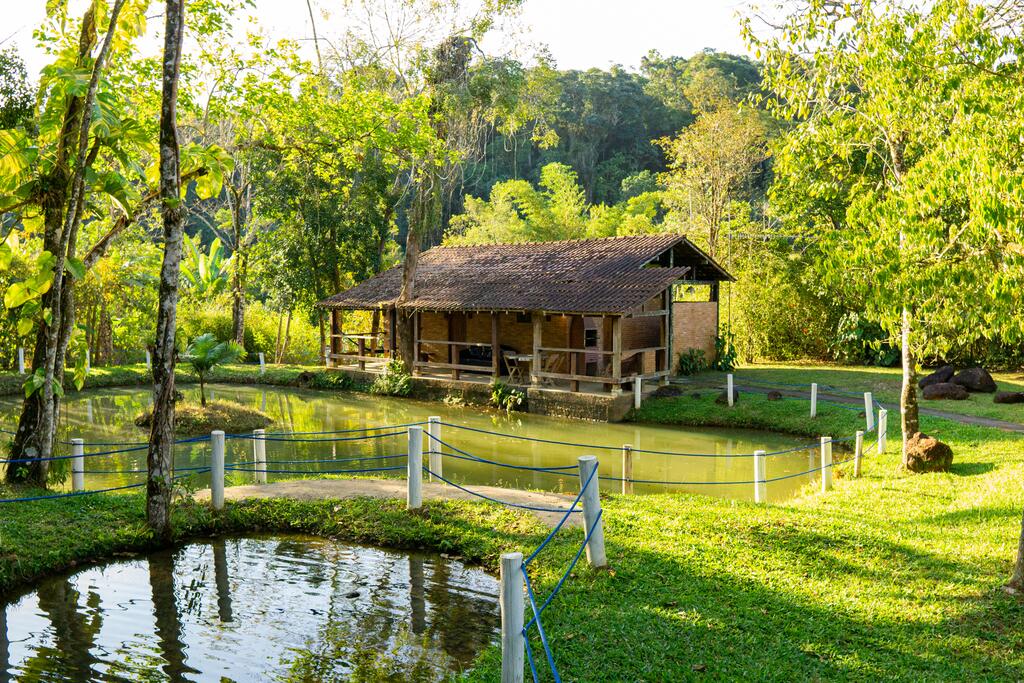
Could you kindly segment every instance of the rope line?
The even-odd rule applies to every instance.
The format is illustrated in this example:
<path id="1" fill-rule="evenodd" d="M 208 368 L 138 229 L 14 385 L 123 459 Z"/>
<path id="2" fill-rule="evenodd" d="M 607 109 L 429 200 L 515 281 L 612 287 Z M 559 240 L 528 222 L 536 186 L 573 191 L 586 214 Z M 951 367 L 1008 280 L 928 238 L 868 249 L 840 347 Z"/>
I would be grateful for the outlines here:
<path id="1" fill-rule="evenodd" d="M 282 474 L 343 474 L 376 472 L 400 470 L 406 469 L 405 465 L 375 468 L 355 469 L 327 470 L 304 470 L 282 469 L 268 469 L 258 465 L 225 465 L 225 471 L 252 472 Z"/>
<path id="2" fill-rule="evenodd" d="M 572 470 L 577 470 L 578 466 L 573 465 L 565 466 L 543 467 L 524 466 L 498 462 L 480 457 L 467 452 L 436 437 L 428 433 L 424 433 L 432 440 L 436 442 L 442 447 L 446 447 L 456 452 L 462 456 L 454 455 L 438 451 L 439 454 L 446 457 L 450 457 L 514 469 L 551 473 Z"/>
<path id="3" fill-rule="evenodd" d="M 534 511 L 541 512 L 563 513 L 570 512 L 581 512 L 581 510 L 569 508 L 570 509 L 550 508 L 533 506 L 505 501 L 471 490 L 441 476 L 424 465 L 423 471 L 432 476 L 469 494 L 492 502 L 507 506 Z"/>
<path id="4" fill-rule="evenodd" d="M 580 488 L 580 490 L 569 509 L 559 521 L 548 535 L 530 555 L 523 560 L 523 565 L 526 566 L 543 550 L 563 526 L 568 519 L 571 512 L 579 504 L 584 492 L 598 471 L 598 467 L 594 467 L 587 479 Z"/>
<path id="5" fill-rule="evenodd" d="M 267 435 L 259 436 L 252 434 L 234 434 L 226 435 L 226 438 L 238 440 L 266 441 L 275 442 L 306 443 L 343 442 L 373 440 L 395 436 L 404 435 L 404 431 L 395 431 L 378 434 L 348 437 L 330 438 L 284 438 Z"/>
<path id="6" fill-rule="evenodd" d="M 362 461 L 381 460 L 407 457 L 406 453 L 401 454 L 378 456 L 364 456 L 345 458 L 315 459 L 301 460 L 280 460 L 276 459 L 266 460 L 264 464 L 301 464 L 306 463 L 313 464 L 336 463 Z"/>
<path id="7" fill-rule="evenodd" d="M 537 606 L 531 582 L 525 568 L 521 567 L 521 571 L 524 577 L 528 597 L 534 616 L 530 623 L 536 623 L 546 657 L 552 674 L 556 683 L 562 683 L 555 664 L 553 654 L 550 648 L 542 623 L 539 618 L 540 612 Z M 524 641 L 528 644 L 529 640 L 526 626 L 523 630 Z M 534 669 L 533 674 L 536 681 L 536 672 Z"/>

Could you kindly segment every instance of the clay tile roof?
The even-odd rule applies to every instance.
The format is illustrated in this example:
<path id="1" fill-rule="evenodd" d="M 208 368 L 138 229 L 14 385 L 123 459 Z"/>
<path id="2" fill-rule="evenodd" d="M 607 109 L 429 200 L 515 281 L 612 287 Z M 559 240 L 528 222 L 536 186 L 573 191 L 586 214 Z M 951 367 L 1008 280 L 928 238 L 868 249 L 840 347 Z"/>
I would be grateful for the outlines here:
<path id="1" fill-rule="evenodd" d="M 436 247 L 420 254 L 412 299 L 402 306 L 420 310 L 513 311 L 542 311 L 560 313 L 626 313 L 638 308 L 678 279 L 713 281 L 732 279 L 729 275 L 681 235 L 640 235 L 613 238 L 469 246 Z M 370 309 L 395 306 L 401 287 L 402 267 L 398 266 L 319 303 L 322 307 L 341 309 Z M 650 263 L 675 247 L 676 267 L 660 267 Z"/>

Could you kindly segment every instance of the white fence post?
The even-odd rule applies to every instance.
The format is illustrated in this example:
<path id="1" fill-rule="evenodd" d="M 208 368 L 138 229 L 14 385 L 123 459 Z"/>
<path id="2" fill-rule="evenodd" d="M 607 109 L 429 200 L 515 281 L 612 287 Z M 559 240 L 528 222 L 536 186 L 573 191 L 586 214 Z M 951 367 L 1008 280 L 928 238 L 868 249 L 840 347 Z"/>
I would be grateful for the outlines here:
<path id="1" fill-rule="evenodd" d="M 325 368 L 332 368 L 331 349 L 330 345 L 325 345 L 324 350 Z"/>
<path id="2" fill-rule="evenodd" d="M 264 352 L 259 352 L 258 356 L 260 369 L 260 375 L 263 375 L 265 372 L 265 356 Z"/>
<path id="3" fill-rule="evenodd" d="M 525 645 L 523 630 L 525 604 L 523 592 L 524 587 L 521 570 L 523 559 L 522 553 L 515 552 L 501 554 L 499 603 L 501 616 L 501 658 L 502 664 L 501 683 L 524 683 Z"/>
<path id="4" fill-rule="evenodd" d="M 628 495 L 633 493 L 633 451 L 632 446 L 627 444 L 622 446 L 622 494 Z"/>
<path id="5" fill-rule="evenodd" d="M 766 461 L 766 452 L 763 450 L 754 451 L 753 459 L 754 463 L 754 483 L 755 503 L 767 503 Z"/>
<path id="6" fill-rule="evenodd" d="M 91 358 L 89 349 L 85 349 L 85 368 L 86 372 L 89 372 L 91 368 Z"/>
<path id="7" fill-rule="evenodd" d="M 866 424 L 866 431 L 869 432 L 874 428 L 874 414 L 872 394 L 871 392 L 865 392 L 864 397 L 865 414 Z"/>
<path id="8" fill-rule="evenodd" d="M 888 411 L 884 408 L 879 410 L 878 419 L 878 434 L 876 454 L 881 455 L 886 451 L 887 443 L 888 419 L 887 421 Z"/>
<path id="9" fill-rule="evenodd" d="M 641 406 L 642 402 L 642 378 L 638 376 L 634 381 L 634 409 L 639 410 Z"/>
<path id="10" fill-rule="evenodd" d="M 253 434 L 254 469 L 256 482 L 260 484 L 267 484 L 267 478 L 265 429 L 255 429 Z"/>
<path id="11" fill-rule="evenodd" d="M 729 407 L 733 407 L 734 403 L 734 379 L 733 374 L 727 374 L 727 402 Z"/>
<path id="12" fill-rule="evenodd" d="M 145 351 L 145 359 L 147 370 L 152 370 L 152 362 L 151 353 L 147 348 Z"/>
<path id="13" fill-rule="evenodd" d="M 428 418 L 427 432 L 428 434 L 428 468 L 433 474 L 429 474 L 429 479 L 433 481 L 434 475 L 443 476 L 443 467 L 441 449 L 440 444 L 438 440 L 441 439 L 441 418 L 438 416 L 432 416 Z"/>
<path id="14" fill-rule="evenodd" d="M 422 465 L 423 431 L 421 426 L 410 426 L 408 430 L 407 465 L 407 509 L 414 510 L 422 508 Z"/>
<path id="15" fill-rule="evenodd" d="M 213 430 L 210 437 L 212 451 L 211 464 L 211 501 L 213 509 L 218 511 L 223 509 L 225 495 L 224 491 L 225 483 L 225 433 L 221 430 Z"/>
<path id="16" fill-rule="evenodd" d="M 590 537 L 586 550 L 588 560 L 592 567 L 598 568 L 607 566 L 603 533 L 603 523 L 599 518 L 601 511 L 601 504 L 599 494 L 598 459 L 590 454 L 578 457 L 580 484 L 583 493 L 581 500 L 583 506 L 584 526 L 584 533 L 590 532 Z"/>
<path id="17" fill-rule="evenodd" d="M 863 443 L 864 431 L 857 431 L 855 435 L 855 445 L 854 468 L 854 477 L 858 479 L 861 475 L 863 452 Z"/>
<path id="18" fill-rule="evenodd" d="M 821 489 L 823 493 L 829 491 L 832 487 L 832 444 L 831 437 L 821 437 L 820 443 L 821 453 Z"/>
<path id="19" fill-rule="evenodd" d="M 72 450 L 72 460 L 71 464 L 72 476 L 72 491 L 77 492 L 85 490 L 84 459 L 84 440 L 80 438 L 71 438 Z"/>
<path id="20" fill-rule="evenodd" d="M 817 383 L 811 383 L 810 406 L 810 417 L 815 418 L 817 414 L 817 403 L 818 387 Z"/>
<path id="21" fill-rule="evenodd" d="M 18 359 L 18 373 L 22 375 L 25 373 L 24 347 L 19 347 L 17 351 Z"/>

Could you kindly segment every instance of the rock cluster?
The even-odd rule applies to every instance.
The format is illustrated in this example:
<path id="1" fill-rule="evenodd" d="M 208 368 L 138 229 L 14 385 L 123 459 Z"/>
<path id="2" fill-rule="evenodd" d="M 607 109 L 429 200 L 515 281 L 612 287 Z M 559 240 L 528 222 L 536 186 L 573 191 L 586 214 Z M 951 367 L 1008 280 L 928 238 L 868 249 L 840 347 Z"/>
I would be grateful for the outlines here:
<path id="1" fill-rule="evenodd" d="M 989 372 L 981 367 L 972 367 L 961 369 L 958 373 L 953 366 L 946 365 L 923 377 L 919 381 L 919 386 L 923 391 L 923 397 L 928 400 L 963 400 L 969 397 L 969 393 L 996 393 L 997 385 Z M 994 402 L 1019 402 L 1014 400 L 1001 400 L 998 394 Z"/>

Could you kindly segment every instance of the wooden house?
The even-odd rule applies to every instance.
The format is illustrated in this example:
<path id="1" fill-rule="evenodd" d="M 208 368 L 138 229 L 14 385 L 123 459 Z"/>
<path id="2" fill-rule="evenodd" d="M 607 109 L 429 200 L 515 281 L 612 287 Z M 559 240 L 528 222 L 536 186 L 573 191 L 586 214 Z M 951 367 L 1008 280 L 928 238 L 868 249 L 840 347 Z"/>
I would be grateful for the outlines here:
<path id="1" fill-rule="evenodd" d="M 403 269 L 400 265 L 319 303 L 330 313 L 330 342 L 325 354 L 328 366 L 373 371 L 394 355 L 397 306 L 413 314 L 415 359 L 414 376 L 463 380 L 502 380 L 534 387 L 616 394 L 636 379 L 666 381 L 677 353 L 686 348 L 702 348 L 711 358 L 718 329 L 718 284 L 732 277 L 684 236 L 664 234 L 536 243 L 435 247 L 420 255 L 411 299 L 398 303 Z M 372 311 L 370 329 L 345 329 L 346 311 Z M 703 301 L 677 300 L 699 290 L 707 293 Z"/>

